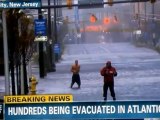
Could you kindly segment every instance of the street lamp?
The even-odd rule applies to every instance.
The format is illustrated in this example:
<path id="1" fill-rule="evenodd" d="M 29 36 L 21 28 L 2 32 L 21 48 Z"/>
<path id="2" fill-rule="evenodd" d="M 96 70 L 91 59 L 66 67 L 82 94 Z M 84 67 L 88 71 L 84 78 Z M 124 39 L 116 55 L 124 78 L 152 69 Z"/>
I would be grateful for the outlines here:
<path id="1" fill-rule="evenodd" d="M 44 78 L 45 74 L 45 70 L 44 59 L 44 52 L 43 54 L 44 50 L 43 52 L 44 48 L 43 41 L 39 41 L 39 66 L 40 74 L 40 78 Z M 38 19 L 43 19 L 42 13 L 41 9 L 38 9 Z"/>
<path id="2" fill-rule="evenodd" d="M 50 65 L 47 67 L 49 67 L 48 70 L 50 72 L 55 72 L 56 70 L 55 62 L 53 58 L 53 40 L 52 36 L 51 23 L 51 10 L 52 9 L 48 8 L 48 44 L 49 42 L 48 46 L 48 50 L 46 51 L 48 51 L 49 61 Z M 48 4 L 50 7 L 50 0 L 48 0 Z M 46 12 L 45 14 L 47 14 Z"/>

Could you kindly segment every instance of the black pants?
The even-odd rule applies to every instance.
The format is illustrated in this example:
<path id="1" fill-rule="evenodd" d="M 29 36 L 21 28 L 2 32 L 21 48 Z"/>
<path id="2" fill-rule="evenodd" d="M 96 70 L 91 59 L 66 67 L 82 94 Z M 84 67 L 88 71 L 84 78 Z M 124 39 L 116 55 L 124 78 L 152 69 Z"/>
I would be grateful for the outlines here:
<path id="1" fill-rule="evenodd" d="M 71 86 L 72 88 L 75 82 L 79 85 L 77 86 L 80 87 L 81 83 L 80 79 L 80 75 L 78 74 L 73 74 L 72 77 L 72 81 Z"/>
<path id="2" fill-rule="evenodd" d="M 113 82 L 109 83 L 104 83 L 103 90 L 103 97 L 107 98 L 107 93 L 109 87 L 111 94 L 111 95 L 114 99 L 115 97 L 114 84 Z"/>

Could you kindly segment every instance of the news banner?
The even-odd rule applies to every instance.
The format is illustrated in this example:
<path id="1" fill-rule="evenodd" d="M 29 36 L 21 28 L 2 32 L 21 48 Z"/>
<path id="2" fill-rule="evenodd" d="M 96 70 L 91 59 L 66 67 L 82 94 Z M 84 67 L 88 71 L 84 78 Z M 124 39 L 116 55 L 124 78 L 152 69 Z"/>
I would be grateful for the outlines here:
<path id="1" fill-rule="evenodd" d="M 29 1 L 25 0 L 27 1 L 19 0 L 12 1 L 8 0 L 2 1 L 0 0 L 0 8 L 4 9 L 11 8 L 37 8 L 41 6 L 40 0 L 33 0 L 35 1 L 27 0 Z"/>
<path id="2" fill-rule="evenodd" d="M 48 95 L 30 95 L 4 96 L 4 102 L 0 102 L 0 119 L 9 120 L 52 120 L 58 120 L 72 120 L 81 119 L 85 120 L 90 119 L 94 120 L 95 118 L 96 120 L 103 119 L 134 119 L 155 118 L 160 118 L 160 101 L 106 101 L 82 102 L 74 101 L 74 97 L 70 94 L 52 94 Z M 15 0 L 9 1 L 11 0 L 0 0 L 0 8 L 2 9 L 15 8 L 38 8 L 42 5 L 40 0 Z"/>
<path id="3" fill-rule="evenodd" d="M 156 118 L 160 118 L 160 101 L 109 101 L 105 102 L 101 101 L 93 102 L 74 102 L 74 97 L 70 94 L 57 94 L 52 95 L 35 95 L 5 96 L 4 99 L 4 103 L 0 105 L 0 111 L 1 115 L 3 115 L 5 120 L 34 120 L 39 120 L 43 119 L 48 120 L 53 119 L 51 120 L 58 119 L 90 119 L 120 119 L 118 118 L 125 119 L 133 119 Z"/>

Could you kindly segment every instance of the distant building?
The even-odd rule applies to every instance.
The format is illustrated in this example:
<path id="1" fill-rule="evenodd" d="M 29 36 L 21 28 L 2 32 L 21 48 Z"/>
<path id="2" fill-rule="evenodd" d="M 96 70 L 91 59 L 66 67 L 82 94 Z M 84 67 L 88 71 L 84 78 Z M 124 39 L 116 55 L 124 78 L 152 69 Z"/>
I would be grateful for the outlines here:
<path id="1" fill-rule="evenodd" d="M 160 10 L 160 6 L 159 8 L 160 4 L 160 0 L 158 0 L 153 4 L 149 3 L 151 2 L 146 2 L 138 3 L 138 2 L 134 4 L 134 14 L 139 14 L 140 18 L 148 20 L 156 19 L 154 20 L 159 19 L 160 19 L 160 14 L 159 16 Z"/>

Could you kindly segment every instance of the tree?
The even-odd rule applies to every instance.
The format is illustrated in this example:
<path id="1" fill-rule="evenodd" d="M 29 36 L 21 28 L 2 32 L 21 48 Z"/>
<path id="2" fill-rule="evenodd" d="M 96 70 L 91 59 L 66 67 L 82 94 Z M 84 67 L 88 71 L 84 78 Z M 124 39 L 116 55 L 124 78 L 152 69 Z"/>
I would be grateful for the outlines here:
<path id="1" fill-rule="evenodd" d="M 15 67 L 16 69 L 16 75 L 18 90 L 18 94 L 20 94 L 20 84 L 22 80 L 20 78 L 21 73 L 21 69 L 20 65 L 22 64 L 23 65 L 24 87 L 24 94 L 28 94 L 28 86 L 27 75 L 27 71 L 26 67 L 28 62 L 32 55 L 33 51 L 34 33 L 33 24 L 33 20 L 24 13 L 19 11 L 21 10 L 19 9 L 9 9 L 7 12 L 7 27 L 8 39 L 9 57 L 9 66 L 11 72 L 12 90 L 12 94 L 14 95 L 16 94 L 15 87 Z"/>
<path id="2" fill-rule="evenodd" d="M 11 73 L 11 77 L 12 89 L 12 94 L 15 95 L 16 93 L 15 84 L 14 65 L 15 60 L 14 57 L 15 59 L 15 54 L 18 43 L 19 34 L 18 29 L 18 21 L 19 17 L 17 13 L 18 13 L 19 9 L 9 9 L 7 12 L 7 30 L 8 40 L 8 44 L 9 60 L 9 69 Z M 16 61 L 18 61 L 19 57 L 18 59 L 16 55 Z"/>
<path id="3" fill-rule="evenodd" d="M 22 53 L 21 56 L 22 54 L 22 59 L 24 77 L 24 91 L 26 95 L 28 93 L 28 89 L 27 74 L 27 70 L 26 68 L 27 64 L 31 58 L 33 53 L 33 49 L 34 39 L 35 38 L 34 34 L 33 19 L 30 19 L 30 17 L 25 15 L 23 15 L 20 19 L 20 25 L 21 23 L 20 32 L 21 33 L 19 37 L 19 42 Z"/>

